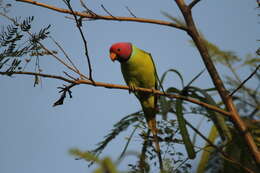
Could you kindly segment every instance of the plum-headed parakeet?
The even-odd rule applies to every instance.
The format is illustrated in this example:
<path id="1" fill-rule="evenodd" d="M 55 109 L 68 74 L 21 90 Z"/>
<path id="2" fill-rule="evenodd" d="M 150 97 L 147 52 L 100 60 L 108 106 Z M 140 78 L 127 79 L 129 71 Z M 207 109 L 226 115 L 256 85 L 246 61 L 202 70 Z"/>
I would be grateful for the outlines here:
<path id="1" fill-rule="evenodd" d="M 125 81 L 131 90 L 133 91 L 140 102 L 149 128 L 153 134 L 155 145 L 156 150 L 159 160 L 161 170 L 162 168 L 162 161 L 160 152 L 160 148 L 157 133 L 156 121 L 157 97 L 152 93 L 146 93 L 138 91 L 134 91 L 135 88 L 138 87 L 153 89 L 157 89 L 158 81 L 155 65 L 153 61 L 152 56 L 148 53 L 138 48 L 131 43 L 123 42 L 119 42 L 121 43 L 116 43 L 111 46 L 110 51 L 110 57 L 112 61 L 118 60 L 121 65 L 121 70 Z"/>

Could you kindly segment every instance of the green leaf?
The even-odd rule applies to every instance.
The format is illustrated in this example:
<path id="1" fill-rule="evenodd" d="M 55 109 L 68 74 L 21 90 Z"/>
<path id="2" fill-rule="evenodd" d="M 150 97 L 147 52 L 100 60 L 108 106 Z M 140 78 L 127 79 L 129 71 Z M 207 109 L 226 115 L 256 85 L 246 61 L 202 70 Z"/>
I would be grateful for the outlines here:
<path id="1" fill-rule="evenodd" d="M 69 150 L 69 152 L 70 154 L 75 156 L 86 160 L 87 161 L 91 161 L 99 163 L 100 161 L 98 158 L 91 153 L 89 152 L 84 152 L 76 148 L 73 148 Z"/>
<path id="2" fill-rule="evenodd" d="M 218 46 L 213 43 L 209 41 L 204 38 L 203 39 L 203 40 L 209 52 L 210 56 L 214 62 L 222 64 L 228 66 L 229 64 L 230 63 L 237 62 L 241 60 L 235 53 L 231 51 L 227 51 L 221 50 Z M 195 45 L 193 41 L 188 41 L 194 46 L 195 48 Z"/>
<path id="3" fill-rule="evenodd" d="M 188 156 L 190 159 L 194 159 L 196 156 L 196 154 L 192 143 L 187 129 L 186 126 L 185 120 L 183 116 L 183 104 L 182 106 L 183 101 L 179 99 L 176 102 L 176 114 L 179 126 L 180 132 L 181 135 L 187 152 Z"/>
<path id="4" fill-rule="evenodd" d="M 197 169 L 197 173 L 203 173 L 207 170 L 205 170 L 208 162 L 210 158 L 210 154 L 215 150 L 215 148 L 211 146 L 208 146 L 206 142 L 204 149 L 203 154 L 202 152 L 201 158 L 199 162 L 198 168 Z M 215 126 L 213 125 L 211 128 L 208 138 L 213 144 L 214 142 L 218 136 L 217 130 Z"/>
<path id="5" fill-rule="evenodd" d="M 226 142 L 230 140 L 231 140 L 232 136 L 230 131 L 225 121 L 226 121 L 224 116 L 217 112 L 207 109 L 206 110 L 213 122 L 217 128 L 219 133 L 222 138 L 223 139 L 227 140 Z M 191 97 L 196 98 L 203 102 L 205 102 L 212 105 L 217 106 L 217 104 L 211 96 L 204 90 L 197 87 L 195 87 L 191 86 L 186 89 L 191 92 L 192 92 L 192 95 L 190 95 Z M 200 93 L 203 96 L 199 96 L 196 92 Z"/>
<path id="6" fill-rule="evenodd" d="M 182 91 L 174 87 L 169 87 L 166 91 L 166 93 L 175 93 L 180 94 L 181 92 Z"/>
<path id="7" fill-rule="evenodd" d="M 160 96 L 159 98 L 160 112 L 162 116 L 163 120 L 167 120 L 167 115 L 169 111 L 170 113 L 171 107 L 172 109 L 171 100 L 167 100 L 166 97 Z"/>
<path id="8" fill-rule="evenodd" d="M 95 170 L 93 173 L 118 173 L 118 172 L 115 165 L 114 164 L 111 160 L 110 158 L 106 157 L 99 163 L 101 167 Z"/>
<path id="9" fill-rule="evenodd" d="M 169 72 L 174 72 L 172 73 L 178 74 L 176 75 L 180 78 L 181 82 L 183 88 L 184 86 L 184 81 L 182 76 L 180 72 L 174 69 L 170 69 L 165 72 L 163 74 L 160 81 L 161 81 L 162 84 L 166 76 Z"/>

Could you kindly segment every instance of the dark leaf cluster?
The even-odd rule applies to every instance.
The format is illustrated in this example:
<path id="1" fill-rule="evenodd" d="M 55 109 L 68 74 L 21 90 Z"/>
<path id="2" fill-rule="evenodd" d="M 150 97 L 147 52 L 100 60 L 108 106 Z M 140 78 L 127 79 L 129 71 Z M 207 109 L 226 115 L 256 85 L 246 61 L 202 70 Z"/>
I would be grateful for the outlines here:
<path id="1" fill-rule="evenodd" d="M 23 68 L 20 65 L 23 61 L 26 65 L 30 61 L 30 57 L 28 61 L 28 57 L 38 56 L 42 56 L 50 53 L 48 52 L 41 51 L 41 47 L 38 42 L 45 39 L 48 38 L 50 25 L 41 29 L 39 32 L 32 34 L 31 35 L 32 25 L 35 17 L 31 16 L 21 20 L 17 19 L 19 18 L 11 19 L 12 23 L 8 25 L 1 31 L 0 36 L 0 70 L 7 72 L 11 75 L 15 70 L 20 70 Z"/>

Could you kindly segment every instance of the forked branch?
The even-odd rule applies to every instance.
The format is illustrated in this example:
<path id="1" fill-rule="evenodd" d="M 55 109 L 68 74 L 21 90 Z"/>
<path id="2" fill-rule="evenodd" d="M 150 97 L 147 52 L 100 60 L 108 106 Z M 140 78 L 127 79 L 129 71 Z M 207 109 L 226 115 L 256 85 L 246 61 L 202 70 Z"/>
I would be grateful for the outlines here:
<path id="1" fill-rule="evenodd" d="M 140 18 L 134 17 L 126 17 L 110 16 L 95 15 L 88 13 L 74 11 L 74 14 L 83 18 L 86 18 L 94 20 L 104 20 L 123 21 L 135 22 L 146 23 L 157 24 L 161 25 L 168 26 L 176 28 L 183 30 L 186 30 L 186 27 L 182 26 L 178 24 L 166 21 L 153 19 Z M 35 1 L 29 0 L 17 0 L 15 1 L 23 2 L 46 8 L 48 9 L 62 13 L 68 14 L 72 14 L 72 12 L 70 10 L 56 7 L 51 5 L 46 4 Z"/>
<path id="2" fill-rule="evenodd" d="M 260 164 L 260 153 L 254 141 L 252 136 L 248 130 L 245 124 L 238 113 L 238 112 L 233 102 L 233 100 L 226 89 L 210 57 L 207 47 L 199 33 L 193 19 L 191 8 L 183 1 L 185 0 L 175 0 L 184 17 L 187 27 L 187 34 L 190 35 L 196 46 L 197 47 L 200 54 L 213 82 L 216 87 L 221 98 L 227 109 L 230 113 L 231 115 L 230 117 L 232 121 L 237 128 L 241 135 L 243 135 L 249 149 L 254 159 L 259 166 Z"/>

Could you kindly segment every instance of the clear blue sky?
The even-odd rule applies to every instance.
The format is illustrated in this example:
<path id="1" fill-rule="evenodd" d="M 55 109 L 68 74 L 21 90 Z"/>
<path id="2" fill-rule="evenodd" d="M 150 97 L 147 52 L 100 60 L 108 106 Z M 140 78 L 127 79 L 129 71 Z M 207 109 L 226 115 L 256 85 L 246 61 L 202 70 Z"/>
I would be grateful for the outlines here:
<path id="1" fill-rule="evenodd" d="M 76 161 L 66 152 L 73 147 L 77 147 L 83 150 L 93 149 L 98 142 L 102 140 L 116 122 L 125 115 L 140 109 L 138 102 L 133 95 L 129 95 L 126 91 L 92 87 L 93 86 L 78 86 L 73 89 L 73 99 L 66 99 L 65 105 L 53 108 L 52 104 L 59 96 L 56 87 L 61 86 L 63 82 L 50 79 L 43 79 L 40 87 L 33 87 L 33 78 L 26 76 L 15 76 L 11 78 L 0 76 L 0 104 L 1 108 L 0 121 L 0 173 L 69 173 L 73 172 L 82 173 L 90 172 L 94 167 L 88 168 L 84 161 Z M 186 33 L 169 27 L 146 24 L 123 22 L 99 21 L 91 21 L 84 24 L 84 29 L 89 46 L 89 52 L 94 70 L 94 80 L 118 84 L 124 84 L 118 63 L 112 63 L 108 57 L 108 49 L 113 42 L 128 41 L 133 43 L 138 47 L 152 53 L 159 76 L 170 67 L 179 70 L 183 75 L 186 83 L 204 68 L 202 61 L 197 51 L 188 42 L 189 38 Z M 239 56 L 243 56 L 248 53 L 253 53 L 260 44 L 255 40 L 259 39 L 259 26 L 255 1 L 233 0 L 202 0 L 194 9 L 194 18 L 200 30 L 206 38 L 226 50 L 236 51 Z M 73 22 L 65 17 L 66 15 L 31 5 L 10 1 L 13 5 L 9 14 L 11 16 L 35 16 L 35 21 L 33 27 L 36 31 L 42 27 L 51 24 L 51 34 L 64 48 L 77 64 L 83 72 L 87 73 L 87 66 L 84 54 L 82 42 Z M 94 0 L 88 0 L 88 4 L 90 9 L 100 14 L 106 14 L 99 5 L 103 4 L 114 16 L 129 16 L 125 6 L 130 7 L 137 17 L 142 17 L 169 20 L 160 13 L 164 11 L 177 17 L 181 15 L 174 1 L 139 0 Z M 109 156 L 116 160 L 126 142 L 125 137 L 130 135 L 130 131 L 127 131 L 109 145 L 101 156 Z M 62 74 L 63 67 L 50 57 L 45 57 L 40 60 L 43 73 Z M 211 87 L 212 83 L 205 72 L 195 84 L 202 88 Z M 141 140 L 137 135 L 129 148 L 133 151 L 138 151 Z M 166 85 L 180 86 L 180 82 L 176 77 L 172 77 L 167 80 Z M 41 0 L 45 3 L 65 7 L 62 1 Z M 74 10 L 82 11 L 78 1 L 73 1 Z M 6 20 L 0 17 L 1 26 L 8 24 Z M 51 49 L 58 50 L 53 44 L 45 43 Z M 125 170 L 127 161 L 119 166 Z M 203 127 L 205 132 L 209 128 L 205 123 Z M 197 123 L 196 116 L 192 122 Z M 221 73 L 223 69 L 218 69 Z"/>

